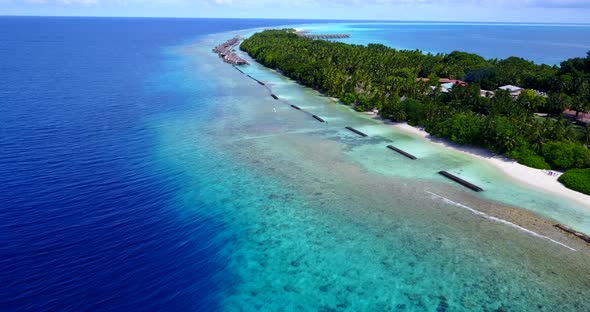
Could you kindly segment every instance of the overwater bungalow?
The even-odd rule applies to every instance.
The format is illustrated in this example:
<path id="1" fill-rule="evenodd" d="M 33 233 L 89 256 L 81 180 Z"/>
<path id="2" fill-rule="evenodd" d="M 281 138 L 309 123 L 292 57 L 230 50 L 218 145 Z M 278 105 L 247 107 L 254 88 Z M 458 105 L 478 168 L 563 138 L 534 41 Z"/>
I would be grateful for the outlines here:
<path id="1" fill-rule="evenodd" d="M 314 39 L 337 39 L 350 38 L 350 35 L 348 34 L 300 34 L 300 36 L 301 36 Z"/>
<path id="2" fill-rule="evenodd" d="M 213 52 L 217 53 L 223 60 L 225 62 L 234 65 L 245 65 L 249 64 L 247 61 L 237 55 L 233 50 L 243 39 L 239 36 L 237 36 L 213 48 Z"/>
<path id="3" fill-rule="evenodd" d="M 309 33 L 309 31 L 305 30 L 299 30 L 294 33 L 298 35 L 298 36 L 315 39 L 338 39 L 349 38 L 352 36 L 349 34 L 317 34 Z"/>

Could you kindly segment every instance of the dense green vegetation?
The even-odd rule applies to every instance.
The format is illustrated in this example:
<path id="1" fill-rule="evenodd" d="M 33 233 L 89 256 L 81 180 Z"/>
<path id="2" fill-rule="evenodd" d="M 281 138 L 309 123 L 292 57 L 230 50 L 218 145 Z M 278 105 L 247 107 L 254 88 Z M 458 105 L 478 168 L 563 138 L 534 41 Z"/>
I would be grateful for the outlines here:
<path id="1" fill-rule="evenodd" d="M 590 195 L 590 169 L 571 169 L 566 172 L 560 176 L 559 181 L 567 187 L 586 194 Z"/>
<path id="2" fill-rule="evenodd" d="M 564 61 L 560 66 L 539 65 L 521 58 L 511 57 L 503 60 L 493 59 L 487 60 L 475 54 L 455 51 L 449 54 L 424 54 L 419 51 L 401 51 L 376 44 L 364 46 L 304 38 L 286 30 L 268 30 L 254 35 L 241 44 L 241 48 L 265 66 L 279 70 L 287 76 L 342 101 L 360 111 L 379 110 L 382 117 L 425 127 L 431 135 L 447 138 L 458 143 L 482 146 L 499 153 L 504 153 L 531 167 L 549 169 L 590 168 L 590 152 L 587 147 L 590 141 L 590 126 L 582 128 L 563 118 L 562 112 L 566 107 L 578 111 L 590 111 L 590 51 L 586 58 L 576 58 Z M 506 83 L 526 88 L 516 99 L 507 91 L 497 90 L 493 95 L 481 96 L 480 89 L 495 90 Z M 470 84 L 464 87 L 456 85 L 447 93 L 440 92 L 439 77 L 464 80 Z M 534 113 L 547 113 L 554 118 L 535 118 Z M 429 82 L 417 81 L 421 76 L 430 78 Z M 532 89 L 547 93 L 543 96 Z"/>

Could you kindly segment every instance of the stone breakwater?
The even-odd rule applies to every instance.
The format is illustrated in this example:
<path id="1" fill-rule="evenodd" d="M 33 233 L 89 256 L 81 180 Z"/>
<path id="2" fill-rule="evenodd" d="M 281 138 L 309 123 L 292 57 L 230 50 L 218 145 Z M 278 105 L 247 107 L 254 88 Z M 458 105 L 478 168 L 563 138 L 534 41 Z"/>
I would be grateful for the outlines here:
<path id="1" fill-rule="evenodd" d="M 245 60 L 237 55 L 233 50 L 244 38 L 237 36 L 231 39 L 230 39 L 224 43 L 219 45 L 212 49 L 213 52 L 218 54 L 222 58 L 224 62 L 234 65 L 248 65 L 249 63 Z"/>
<path id="2" fill-rule="evenodd" d="M 583 240 L 588 243 L 590 243 L 590 236 L 580 232 L 578 232 L 562 224 L 555 224 L 554 226 L 559 229 L 574 236 Z"/>

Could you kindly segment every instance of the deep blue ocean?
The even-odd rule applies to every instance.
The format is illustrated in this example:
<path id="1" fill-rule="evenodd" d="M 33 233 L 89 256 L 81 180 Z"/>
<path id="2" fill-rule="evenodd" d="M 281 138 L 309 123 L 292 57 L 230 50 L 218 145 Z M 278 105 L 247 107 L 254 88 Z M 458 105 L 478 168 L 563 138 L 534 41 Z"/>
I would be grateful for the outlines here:
<path id="1" fill-rule="evenodd" d="M 155 138 L 145 122 L 149 116 L 187 109 L 186 102 L 178 93 L 149 91 L 150 80 L 162 72 L 166 46 L 177 45 L 205 34 L 270 25 L 289 24 L 297 21 L 268 20 L 71 18 L 1 17 L 0 25 L 0 199 L 0 311 L 21 310 L 41 311 L 58 310 L 82 311 L 108 306 L 112 310 L 216 310 L 212 295 L 218 286 L 211 277 L 219 273 L 221 264 L 212 262 L 217 251 L 208 243 L 221 225 L 212 220 L 180 217 L 176 212 L 174 197 L 179 187 L 181 173 L 170 169 L 158 170 L 153 158 Z"/>
<path id="2" fill-rule="evenodd" d="M 182 48 L 211 34 L 234 30 L 281 25 L 309 24 L 313 21 L 280 20 L 0 17 L 0 311 L 75 311 L 98 310 L 133 311 L 213 311 L 223 309 L 221 296 L 243 281 L 226 271 L 227 266 L 236 267 L 242 257 L 247 264 L 250 256 L 236 252 L 236 259 L 226 256 L 234 251 L 229 247 L 255 242 L 256 234 L 274 226 L 264 223 L 256 230 L 236 231 L 241 218 L 232 216 L 231 222 L 218 216 L 235 204 L 242 212 L 265 199 L 282 201 L 276 206 L 295 202 L 298 194 L 283 194 L 274 190 L 268 173 L 250 179 L 240 172 L 240 163 L 228 159 L 224 169 L 214 170 L 224 158 L 214 141 L 203 137 L 235 132 L 274 131 L 278 126 L 236 128 L 240 120 L 229 111 L 219 112 L 235 93 L 229 88 L 207 84 L 208 78 L 191 69 L 200 56 Z M 412 233 L 404 242 L 404 250 L 418 259 L 410 262 L 430 261 L 411 252 L 415 237 Z M 337 232 L 345 227 L 309 221 L 301 216 L 301 222 Z M 164 162 L 161 154 L 176 156 L 194 169 Z M 206 123 L 220 116 L 236 119 L 222 126 Z M 241 177 L 245 183 L 259 182 L 261 190 L 240 189 Z M 411 293 L 402 300 L 439 302 L 434 295 L 423 301 Z M 261 166 L 254 155 L 242 155 L 242 161 Z M 265 271 L 256 271 L 262 265 L 272 266 L 272 261 L 252 265 L 262 281 Z M 306 263 L 289 259 L 285 272 Z M 345 241 L 356 247 L 354 238 L 363 236 L 350 232 Z M 493 286 L 503 273 L 493 273 L 488 281 Z M 187 171 L 211 175 L 199 181 Z M 259 217 L 269 216 L 278 208 L 271 205 Z M 509 232 L 528 244 L 531 239 L 523 234 Z M 325 294 L 336 287 L 322 285 L 318 294 Z M 313 230 L 304 236 L 293 230 L 294 237 L 313 237 Z M 527 294 L 510 299 L 526 303 Z M 551 301 L 562 293 L 548 291 Z M 332 253 L 333 245 L 327 245 L 323 255 Z M 249 290 L 243 292 L 253 298 L 259 293 Z M 355 254 L 342 254 L 342 259 L 354 258 Z M 223 75 L 236 74 L 230 66 Z M 317 303 L 313 296 L 308 296 L 309 305 Z M 362 219 L 350 226 L 365 226 Z M 265 241 L 277 240 L 271 232 Z M 160 124 L 174 124 L 164 130 Z M 421 277 L 412 277 L 419 286 Z M 227 195 L 222 192 L 234 184 Z M 183 59 L 178 57 L 178 49 L 182 50 Z M 386 262 L 375 257 L 375 263 Z M 283 287 L 290 291 L 297 286 Z"/>

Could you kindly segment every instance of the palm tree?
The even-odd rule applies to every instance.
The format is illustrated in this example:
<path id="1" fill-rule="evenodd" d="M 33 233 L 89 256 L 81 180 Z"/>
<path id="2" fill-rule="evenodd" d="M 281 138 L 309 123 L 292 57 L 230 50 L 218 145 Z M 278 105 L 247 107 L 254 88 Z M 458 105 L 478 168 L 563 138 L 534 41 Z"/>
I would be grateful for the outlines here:
<path id="1" fill-rule="evenodd" d="M 582 128 L 582 131 L 579 136 L 579 140 L 585 145 L 588 147 L 590 144 L 590 124 L 586 124 L 586 126 Z"/>
<path id="2" fill-rule="evenodd" d="M 561 116 L 554 122 L 550 134 L 552 140 L 555 141 L 570 140 L 576 136 L 572 135 L 573 129 L 569 121 Z"/>
<path id="3" fill-rule="evenodd" d="M 531 126 L 529 134 L 529 139 L 531 143 L 531 146 L 534 151 L 538 153 L 541 153 L 544 143 L 545 145 L 546 140 L 544 136 L 543 129 L 544 125 L 536 122 L 531 125 Z"/>
<path id="4" fill-rule="evenodd" d="M 566 120 L 566 124 L 564 130 L 564 138 L 570 141 L 574 141 L 576 139 L 577 135 L 577 134 L 574 128 L 571 123 Z"/>
<path id="5" fill-rule="evenodd" d="M 585 81 L 579 84 L 578 90 L 575 96 L 576 102 L 572 109 L 576 111 L 576 121 L 578 121 L 579 113 L 582 112 L 587 112 L 590 108 L 590 83 Z"/>

